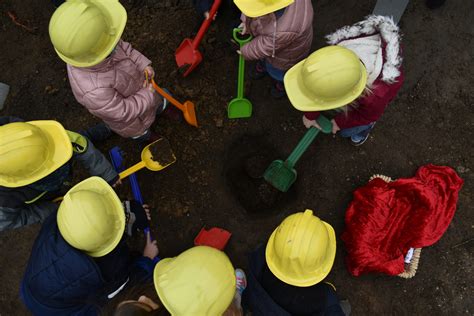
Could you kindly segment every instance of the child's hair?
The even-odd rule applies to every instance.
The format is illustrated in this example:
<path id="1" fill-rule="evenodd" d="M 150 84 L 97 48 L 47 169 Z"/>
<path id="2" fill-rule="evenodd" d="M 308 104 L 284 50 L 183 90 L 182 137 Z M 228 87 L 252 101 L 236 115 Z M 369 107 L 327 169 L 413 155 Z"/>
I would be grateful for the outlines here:
<path id="1" fill-rule="evenodd" d="M 336 112 L 342 112 L 346 115 L 348 115 L 349 110 L 352 108 L 356 108 L 359 106 L 358 99 L 361 98 L 365 97 L 373 93 L 372 88 L 374 87 L 367 85 L 366 86 L 363 91 L 355 100 L 348 104 L 341 107 L 335 109 Z"/>
<path id="2" fill-rule="evenodd" d="M 111 300 L 108 303 L 101 311 L 101 315 L 128 316 L 146 316 L 155 315 L 159 316 L 166 315 L 170 315 L 159 299 L 156 293 L 153 282 L 151 281 L 144 283 L 135 285 L 125 289 Z M 125 303 L 118 307 L 121 302 L 129 300 L 136 300 L 143 295 L 147 296 L 159 305 L 158 310 L 148 311 L 144 309 L 142 303 L 136 301 Z"/>
<path id="3" fill-rule="evenodd" d="M 157 315 L 161 315 L 160 310 L 161 309 L 150 311 L 148 311 L 144 309 L 143 303 L 138 302 L 134 301 L 135 302 L 128 302 L 123 304 L 116 308 L 113 315 L 116 316 L 144 316 Z"/>

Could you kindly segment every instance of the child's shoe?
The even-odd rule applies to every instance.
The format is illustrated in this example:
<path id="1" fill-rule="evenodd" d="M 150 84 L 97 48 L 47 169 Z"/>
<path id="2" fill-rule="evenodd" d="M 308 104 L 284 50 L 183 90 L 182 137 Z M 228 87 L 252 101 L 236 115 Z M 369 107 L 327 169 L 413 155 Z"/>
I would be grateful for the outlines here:
<path id="1" fill-rule="evenodd" d="M 243 292 L 247 286 L 247 281 L 245 272 L 241 269 L 239 268 L 235 270 L 236 282 L 236 291 L 241 297 Z"/>
<path id="2" fill-rule="evenodd" d="M 366 134 L 368 135 L 363 136 L 357 135 L 355 135 L 351 136 L 351 141 L 352 145 L 357 146 L 359 146 L 366 142 L 370 134 L 370 132 Z"/>
<path id="3" fill-rule="evenodd" d="M 267 74 L 266 69 L 262 61 L 257 61 L 254 68 L 250 71 L 249 75 L 251 79 L 256 80 L 258 80 L 264 78 L 266 75 Z"/>
<path id="4" fill-rule="evenodd" d="M 286 94 L 285 88 L 282 82 L 277 81 L 276 80 L 274 84 L 271 88 L 270 95 L 275 99 L 280 99 L 287 95 Z"/>

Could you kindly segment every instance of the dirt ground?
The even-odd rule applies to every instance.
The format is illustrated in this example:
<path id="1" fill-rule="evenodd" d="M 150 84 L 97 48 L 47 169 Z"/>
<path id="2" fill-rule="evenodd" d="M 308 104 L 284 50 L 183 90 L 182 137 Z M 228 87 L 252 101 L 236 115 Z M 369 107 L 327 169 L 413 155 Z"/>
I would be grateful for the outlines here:
<path id="1" fill-rule="evenodd" d="M 300 113 L 293 109 L 287 99 L 274 102 L 269 93 L 270 79 L 246 83 L 246 94 L 255 107 L 252 119 L 228 120 L 226 114 L 227 103 L 236 95 L 237 57 L 228 43 L 232 18 L 223 11 L 203 42 L 204 61 L 189 78 L 182 79 L 176 71 L 174 51 L 183 38 L 194 33 L 198 21 L 193 9 L 176 1 L 148 1 L 134 8 L 127 1 L 129 21 L 123 37 L 152 60 L 160 84 L 169 88 L 179 100 L 191 99 L 196 103 L 200 128 L 159 118 L 154 127 L 155 131 L 169 139 L 178 159 L 175 164 L 159 173 L 141 171 L 138 176 L 145 200 L 154 206 L 153 231 L 158 240 L 162 257 L 173 256 L 192 246 L 193 239 L 202 226 L 219 226 L 232 232 L 232 238 L 226 250 L 235 266 L 246 268 L 248 253 L 266 241 L 273 229 L 289 214 L 309 208 L 324 220 L 332 224 L 339 237 L 344 227 L 344 212 L 351 199 L 353 190 L 366 183 L 372 174 L 380 173 L 396 178 L 413 176 L 418 167 L 428 163 L 448 165 L 456 169 L 465 182 L 459 197 L 458 209 L 448 230 L 438 243 L 423 250 L 417 275 L 410 280 L 378 275 L 351 277 L 344 265 L 345 248 L 339 239 L 336 260 L 328 279 L 336 285 L 339 294 L 351 302 L 354 315 L 474 315 L 473 239 L 474 229 L 474 150 L 474 99 L 472 55 L 474 51 L 474 1 L 448 0 L 444 7 L 434 11 L 427 10 L 422 1 L 411 1 L 402 19 L 405 83 L 397 99 L 390 105 L 365 145 L 355 148 L 344 138 L 320 135 L 297 165 L 298 181 L 287 196 L 259 191 L 267 189 L 234 183 L 242 169 L 252 173 L 245 164 L 256 165 L 287 156 L 304 132 Z M 64 63 L 56 56 L 48 37 L 48 21 L 54 9 L 50 1 L 24 0 L 5 0 L 0 2 L 0 40 L 2 44 L 0 81 L 10 84 L 11 92 L 2 115 L 14 115 L 27 119 L 56 119 L 73 131 L 98 122 L 75 101 L 69 86 Z M 27 228 L 0 233 L 0 315 L 28 314 L 18 297 L 19 285 L 39 224 Z M 314 0 L 314 49 L 324 46 L 324 35 L 342 26 L 356 22 L 372 11 L 376 0 Z M 128 165 L 139 160 L 139 149 L 133 142 L 115 136 L 98 146 L 104 153 L 117 144 L 125 151 Z M 6 11 L 15 11 L 20 20 L 35 28 L 32 33 L 12 23 Z M 247 193 L 266 196 L 270 201 L 246 200 Z M 128 198 L 129 187 L 125 184 L 119 191 L 121 197 Z M 77 181 L 86 174 L 77 172 Z M 256 159 L 256 164 L 246 159 Z"/>

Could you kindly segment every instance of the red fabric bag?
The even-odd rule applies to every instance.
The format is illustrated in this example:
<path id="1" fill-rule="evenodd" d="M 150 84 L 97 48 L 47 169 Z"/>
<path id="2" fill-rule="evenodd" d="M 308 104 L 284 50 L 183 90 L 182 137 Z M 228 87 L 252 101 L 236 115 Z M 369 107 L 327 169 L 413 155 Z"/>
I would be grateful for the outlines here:
<path id="1" fill-rule="evenodd" d="M 447 229 L 454 215 L 459 191 L 463 185 L 463 181 L 452 168 L 444 166 L 427 165 L 418 169 L 415 177 L 388 182 L 380 178 L 376 178 L 354 192 L 354 197 L 346 212 L 345 219 L 346 228 L 341 237 L 345 244 L 348 254 L 346 258 L 347 268 L 352 275 L 357 276 L 366 273 L 375 272 L 396 275 L 404 272 L 404 258 L 410 248 L 420 248 L 432 245 L 439 240 Z"/>

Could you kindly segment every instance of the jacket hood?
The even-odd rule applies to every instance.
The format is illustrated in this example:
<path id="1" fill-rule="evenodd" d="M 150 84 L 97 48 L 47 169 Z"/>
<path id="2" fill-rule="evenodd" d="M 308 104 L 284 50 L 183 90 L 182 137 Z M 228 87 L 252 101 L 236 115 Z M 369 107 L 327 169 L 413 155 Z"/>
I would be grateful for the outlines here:
<path id="1" fill-rule="evenodd" d="M 376 34 L 379 33 L 383 41 L 386 45 L 385 50 L 385 61 L 382 70 L 382 80 L 391 84 L 400 74 L 400 69 L 402 62 L 400 44 L 401 36 L 399 32 L 399 28 L 395 23 L 391 17 L 372 15 L 368 15 L 366 19 L 350 26 L 346 26 L 326 36 L 327 44 L 335 45 L 341 41 L 348 39 Z"/>

